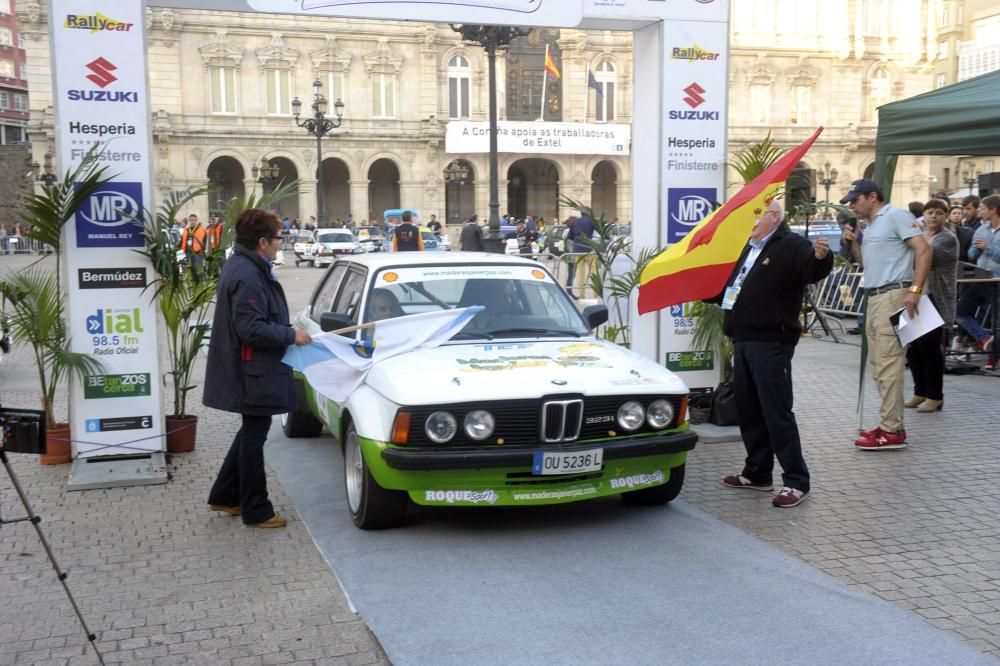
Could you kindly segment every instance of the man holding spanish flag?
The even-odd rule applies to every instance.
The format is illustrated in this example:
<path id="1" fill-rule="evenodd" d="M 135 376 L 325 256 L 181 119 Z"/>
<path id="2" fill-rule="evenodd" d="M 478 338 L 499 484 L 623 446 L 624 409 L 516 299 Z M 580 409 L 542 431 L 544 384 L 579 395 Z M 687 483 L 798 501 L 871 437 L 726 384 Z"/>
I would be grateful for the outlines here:
<path id="1" fill-rule="evenodd" d="M 791 362 L 801 331 L 799 316 L 806 285 L 824 279 L 830 272 L 834 263 L 827 239 L 820 236 L 814 247 L 806 240 L 782 226 L 783 212 L 778 199 L 773 199 L 762 213 L 718 300 L 724 311 L 724 332 L 734 340 L 734 386 L 741 433 L 747 454 L 743 471 L 723 478 L 725 486 L 758 490 L 771 490 L 774 459 L 778 459 L 782 469 L 783 488 L 771 501 L 778 508 L 795 507 L 810 495 L 810 477 L 802 452 L 793 406 Z"/>
<path id="2" fill-rule="evenodd" d="M 778 193 L 791 172 L 822 131 L 821 127 L 806 141 L 788 152 L 699 224 L 690 233 L 651 261 L 640 277 L 638 307 L 641 314 L 688 301 L 703 300 L 718 302 L 725 311 L 724 330 L 734 341 L 734 384 L 740 427 L 747 455 L 742 472 L 723 478 L 726 487 L 770 491 L 775 456 L 782 467 L 783 488 L 771 501 L 778 508 L 796 507 L 810 495 L 810 477 L 802 453 L 793 407 L 791 361 L 801 330 L 798 317 L 806 285 L 824 279 L 832 269 L 833 259 L 825 237 L 814 245 L 781 226 L 783 215 Z"/>

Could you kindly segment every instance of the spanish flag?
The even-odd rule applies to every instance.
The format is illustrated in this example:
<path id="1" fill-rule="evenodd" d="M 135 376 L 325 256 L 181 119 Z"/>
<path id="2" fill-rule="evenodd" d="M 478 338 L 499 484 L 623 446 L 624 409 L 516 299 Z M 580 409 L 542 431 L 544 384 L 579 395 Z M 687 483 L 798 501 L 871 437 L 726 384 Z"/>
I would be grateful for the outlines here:
<path id="1" fill-rule="evenodd" d="M 560 73 L 548 49 L 548 44 L 546 48 L 544 64 L 544 69 L 555 78 L 560 78 Z"/>
<path id="2" fill-rule="evenodd" d="M 735 263 L 738 259 L 757 220 L 796 166 L 822 131 L 821 126 L 810 138 L 784 155 L 738 192 L 721 207 L 706 217 L 683 238 L 653 259 L 641 273 L 639 282 L 638 311 L 643 314 L 685 302 L 713 298 L 722 291 Z"/>

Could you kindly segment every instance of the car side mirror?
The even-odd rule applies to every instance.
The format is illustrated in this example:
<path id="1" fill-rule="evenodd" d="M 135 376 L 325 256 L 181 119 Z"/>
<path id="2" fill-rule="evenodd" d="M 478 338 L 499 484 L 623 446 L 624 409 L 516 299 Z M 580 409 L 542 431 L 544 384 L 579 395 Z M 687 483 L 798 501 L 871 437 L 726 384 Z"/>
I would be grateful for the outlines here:
<path id="1" fill-rule="evenodd" d="M 334 312 L 321 313 L 320 322 L 320 326 L 323 332 L 330 332 L 356 325 L 354 320 L 346 314 Z"/>
<path id="2" fill-rule="evenodd" d="M 581 312 L 590 329 L 592 330 L 607 322 L 609 318 L 609 312 L 606 304 L 598 304 L 588 306 Z"/>

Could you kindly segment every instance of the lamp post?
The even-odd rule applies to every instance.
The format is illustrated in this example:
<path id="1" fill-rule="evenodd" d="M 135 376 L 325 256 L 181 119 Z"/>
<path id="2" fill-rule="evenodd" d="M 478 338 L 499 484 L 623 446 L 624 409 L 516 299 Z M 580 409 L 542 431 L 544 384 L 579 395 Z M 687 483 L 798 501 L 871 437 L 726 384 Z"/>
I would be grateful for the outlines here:
<path id="1" fill-rule="evenodd" d="M 825 201 L 829 202 L 829 195 L 831 186 L 837 183 L 838 172 L 836 168 L 831 169 L 831 165 L 829 161 L 826 161 L 823 166 L 823 171 L 819 172 L 820 179 L 819 183 L 825 187 Z"/>
<path id="2" fill-rule="evenodd" d="M 444 168 L 443 173 L 444 180 L 446 184 L 446 205 L 449 201 L 454 203 L 455 211 L 455 216 L 459 218 L 457 222 L 462 222 L 462 211 L 460 210 L 461 194 L 461 189 L 467 180 L 470 172 L 469 168 L 460 160 L 455 159 Z M 451 222 L 452 207 L 447 205 L 448 222 Z M 457 188 L 457 196 L 455 196 L 455 190 L 453 187 Z M 449 189 L 451 195 L 449 198 Z"/>
<path id="3" fill-rule="evenodd" d="M 312 118 L 308 117 L 299 122 L 302 104 L 297 96 L 292 101 L 293 114 L 296 125 L 305 129 L 310 134 L 316 138 L 317 150 L 317 184 L 316 188 L 317 202 L 317 228 L 326 228 L 326 216 L 324 196 L 324 191 L 322 147 L 322 138 L 333 129 L 340 127 L 343 116 L 344 103 L 339 99 L 335 100 L 334 107 L 335 118 L 331 119 L 326 116 L 328 101 L 322 93 L 322 83 L 318 78 L 313 82 L 314 100 L 311 106 L 313 113 Z"/>
<path id="4" fill-rule="evenodd" d="M 967 165 L 967 169 L 962 172 L 962 179 L 969 189 L 969 195 L 973 195 L 973 186 L 978 182 L 978 171 L 976 171 L 976 164 L 970 161 Z"/>
<path id="5" fill-rule="evenodd" d="M 252 177 L 262 185 L 262 189 L 265 194 L 278 182 L 280 175 L 280 168 L 269 163 L 267 158 L 262 157 L 260 161 L 260 166 L 254 165 L 251 169 Z"/>
<path id="6" fill-rule="evenodd" d="M 488 232 L 483 239 L 486 252 L 504 253 L 504 240 L 500 232 L 498 181 L 497 142 L 496 51 L 509 46 L 513 39 L 530 34 L 531 29 L 511 26 L 459 25 L 451 24 L 452 29 L 461 35 L 463 41 L 479 44 L 486 50 L 488 60 L 489 124 L 489 223 Z"/>
<path id="7" fill-rule="evenodd" d="M 37 161 L 34 161 L 31 166 L 32 175 L 36 181 L 42 182 L 46 187 L 50 187 L 58 180 L 58 176 L 54 173 L 53 156 L 50 152 L 44 153 L 44 164 L 40 165 Z"/>

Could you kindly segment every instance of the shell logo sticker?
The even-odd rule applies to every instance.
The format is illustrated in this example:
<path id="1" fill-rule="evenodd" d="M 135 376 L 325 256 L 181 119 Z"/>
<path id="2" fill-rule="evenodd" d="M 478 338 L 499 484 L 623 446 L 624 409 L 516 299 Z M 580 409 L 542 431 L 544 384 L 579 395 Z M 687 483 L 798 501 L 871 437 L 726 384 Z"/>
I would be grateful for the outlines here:
<path id="1" fill-rule="evenodd" d="M 398 280 L 399 276 L 396 272 L 391 272 L 391 271 L 383 274 L 382 279 L 386 282 L 392 283 Z"/>
<path id="2" fill-rule="evenodd" d="M 545 275 L 542 271 L 537 269 L 533 269 L 530 274 L 537 279 L 544 279 Z"/>

